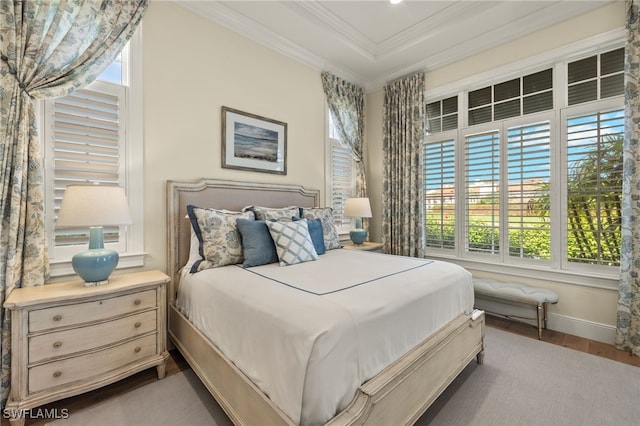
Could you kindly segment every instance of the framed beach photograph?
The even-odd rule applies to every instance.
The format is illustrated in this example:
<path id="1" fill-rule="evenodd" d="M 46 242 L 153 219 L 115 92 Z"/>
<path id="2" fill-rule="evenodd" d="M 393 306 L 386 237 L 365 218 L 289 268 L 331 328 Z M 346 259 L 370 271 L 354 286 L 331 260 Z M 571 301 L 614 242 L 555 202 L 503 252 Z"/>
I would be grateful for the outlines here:
<path id="1" fill-rule="evenodd" d="M 286 174 L 286 160 L 287 124 L 285 123 L 222 106 L 222 167 L 235 169 L 280 174 Z"/>

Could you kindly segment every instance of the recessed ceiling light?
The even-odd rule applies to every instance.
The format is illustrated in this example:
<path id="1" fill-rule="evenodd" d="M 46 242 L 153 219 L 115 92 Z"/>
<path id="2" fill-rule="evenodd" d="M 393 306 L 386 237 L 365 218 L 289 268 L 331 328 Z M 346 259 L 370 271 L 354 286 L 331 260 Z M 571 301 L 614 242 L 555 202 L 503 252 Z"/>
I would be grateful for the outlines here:
<path id="1" fill-rule="evenodd" d="M 393 4 L 397 4 L 401 2 L 403 0 L 390 0 L 390 3 Z"/>

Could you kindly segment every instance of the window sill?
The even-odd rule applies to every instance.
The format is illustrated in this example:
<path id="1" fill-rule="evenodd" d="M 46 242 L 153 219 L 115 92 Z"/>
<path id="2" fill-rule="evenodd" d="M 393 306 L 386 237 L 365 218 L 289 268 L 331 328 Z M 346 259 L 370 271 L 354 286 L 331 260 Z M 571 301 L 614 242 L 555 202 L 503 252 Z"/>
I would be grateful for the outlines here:
<path id="1" fill-rule="evenodd" d="M 619 275 L 615 274 L 595 274 L 591 272 L 567 271 L 560 271 L 542 267 L 498 264 L 475 259 L 463 259 L 455 257 L 433 254 L 429 254 L 424 257 L 436 260 L 446 261 L 457 264 L 472 272 L 492 273 L 520 278 L 532 279 L 597 288 L 618 291 Z"/>
<path id="2" fill-rule="evenodd" d="M 117 270 L 144 266 L 144 257 L 146 253 L 123 253 L 125 254 L 120 254 Z M 72 275 L 76 274 L 71 264 L 71 260 L 65 260 L 63 261 L 54 261 L 50 262 L 50 277 L 52 278 Z"/>

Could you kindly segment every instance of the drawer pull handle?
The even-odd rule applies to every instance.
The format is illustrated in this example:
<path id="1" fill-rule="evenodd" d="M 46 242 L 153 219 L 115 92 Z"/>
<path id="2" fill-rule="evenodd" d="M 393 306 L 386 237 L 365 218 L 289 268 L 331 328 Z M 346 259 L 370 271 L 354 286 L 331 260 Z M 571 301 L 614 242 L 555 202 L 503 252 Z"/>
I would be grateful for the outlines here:
<path id="1" fill-rule="evenodd" d="M 55 347 L 56 349 L 61 347 L 62 346 L 62 342 L 58 341 L 54 343 L 53 345 L 54 349 Z"/>
<path id="2" fill-rule="evenodd" d="M 134 302 L 134 306 L 135 304 L 136 306 L 141 304 L 141 300 L 140 299 L 136 299 Z"/>
<path id="3" fill-rule="evenodd" d="M 55 378 L 59 378 L 62 374 L 62 372 L 60 371 L 56 371 L 53 373 L 53 377 Z"/>
<path id="4" fill-rule="evenodd" d="M 62 319 L 62 315 L 58 315 L 60 314 L 56 315 L 53 317 L 53 321 L 57 321 L 56 322 L 61 320 Z"/>
<path id="5" fill-rule="evenodd" d="M 136 322 L 134 325 L 135 328 L 140 328 L 141 324 L 141 322 Z"/>
<path id="6" fill-rule="evenodd" d="M 141 351 L 141 347 L 136 347 L 134 350 L 135 353 L 139 353 Z"/>

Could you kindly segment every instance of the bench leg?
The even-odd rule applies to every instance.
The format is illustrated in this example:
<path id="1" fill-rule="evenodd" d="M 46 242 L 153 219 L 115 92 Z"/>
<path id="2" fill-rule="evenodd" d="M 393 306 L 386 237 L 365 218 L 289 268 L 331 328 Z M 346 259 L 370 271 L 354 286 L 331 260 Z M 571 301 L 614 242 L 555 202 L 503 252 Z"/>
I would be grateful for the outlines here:
<path id="1" fill-rule="evenodd" d="M 546 328 L 546 311 L 543 307 L 543 305 L 538 305 L 537 308 L 537 321 L 538 335 L 538 339 L 541 340 L 542 338 L 542 334 L 543 322 L 544 324 L 544 328 Z"/>
<path id="2" fill-rule="evenodd" d="M 547 310 L 548 304 L 546 301 L 543 305 L 544 317 L 544 329 L 547 329 Z"/>

